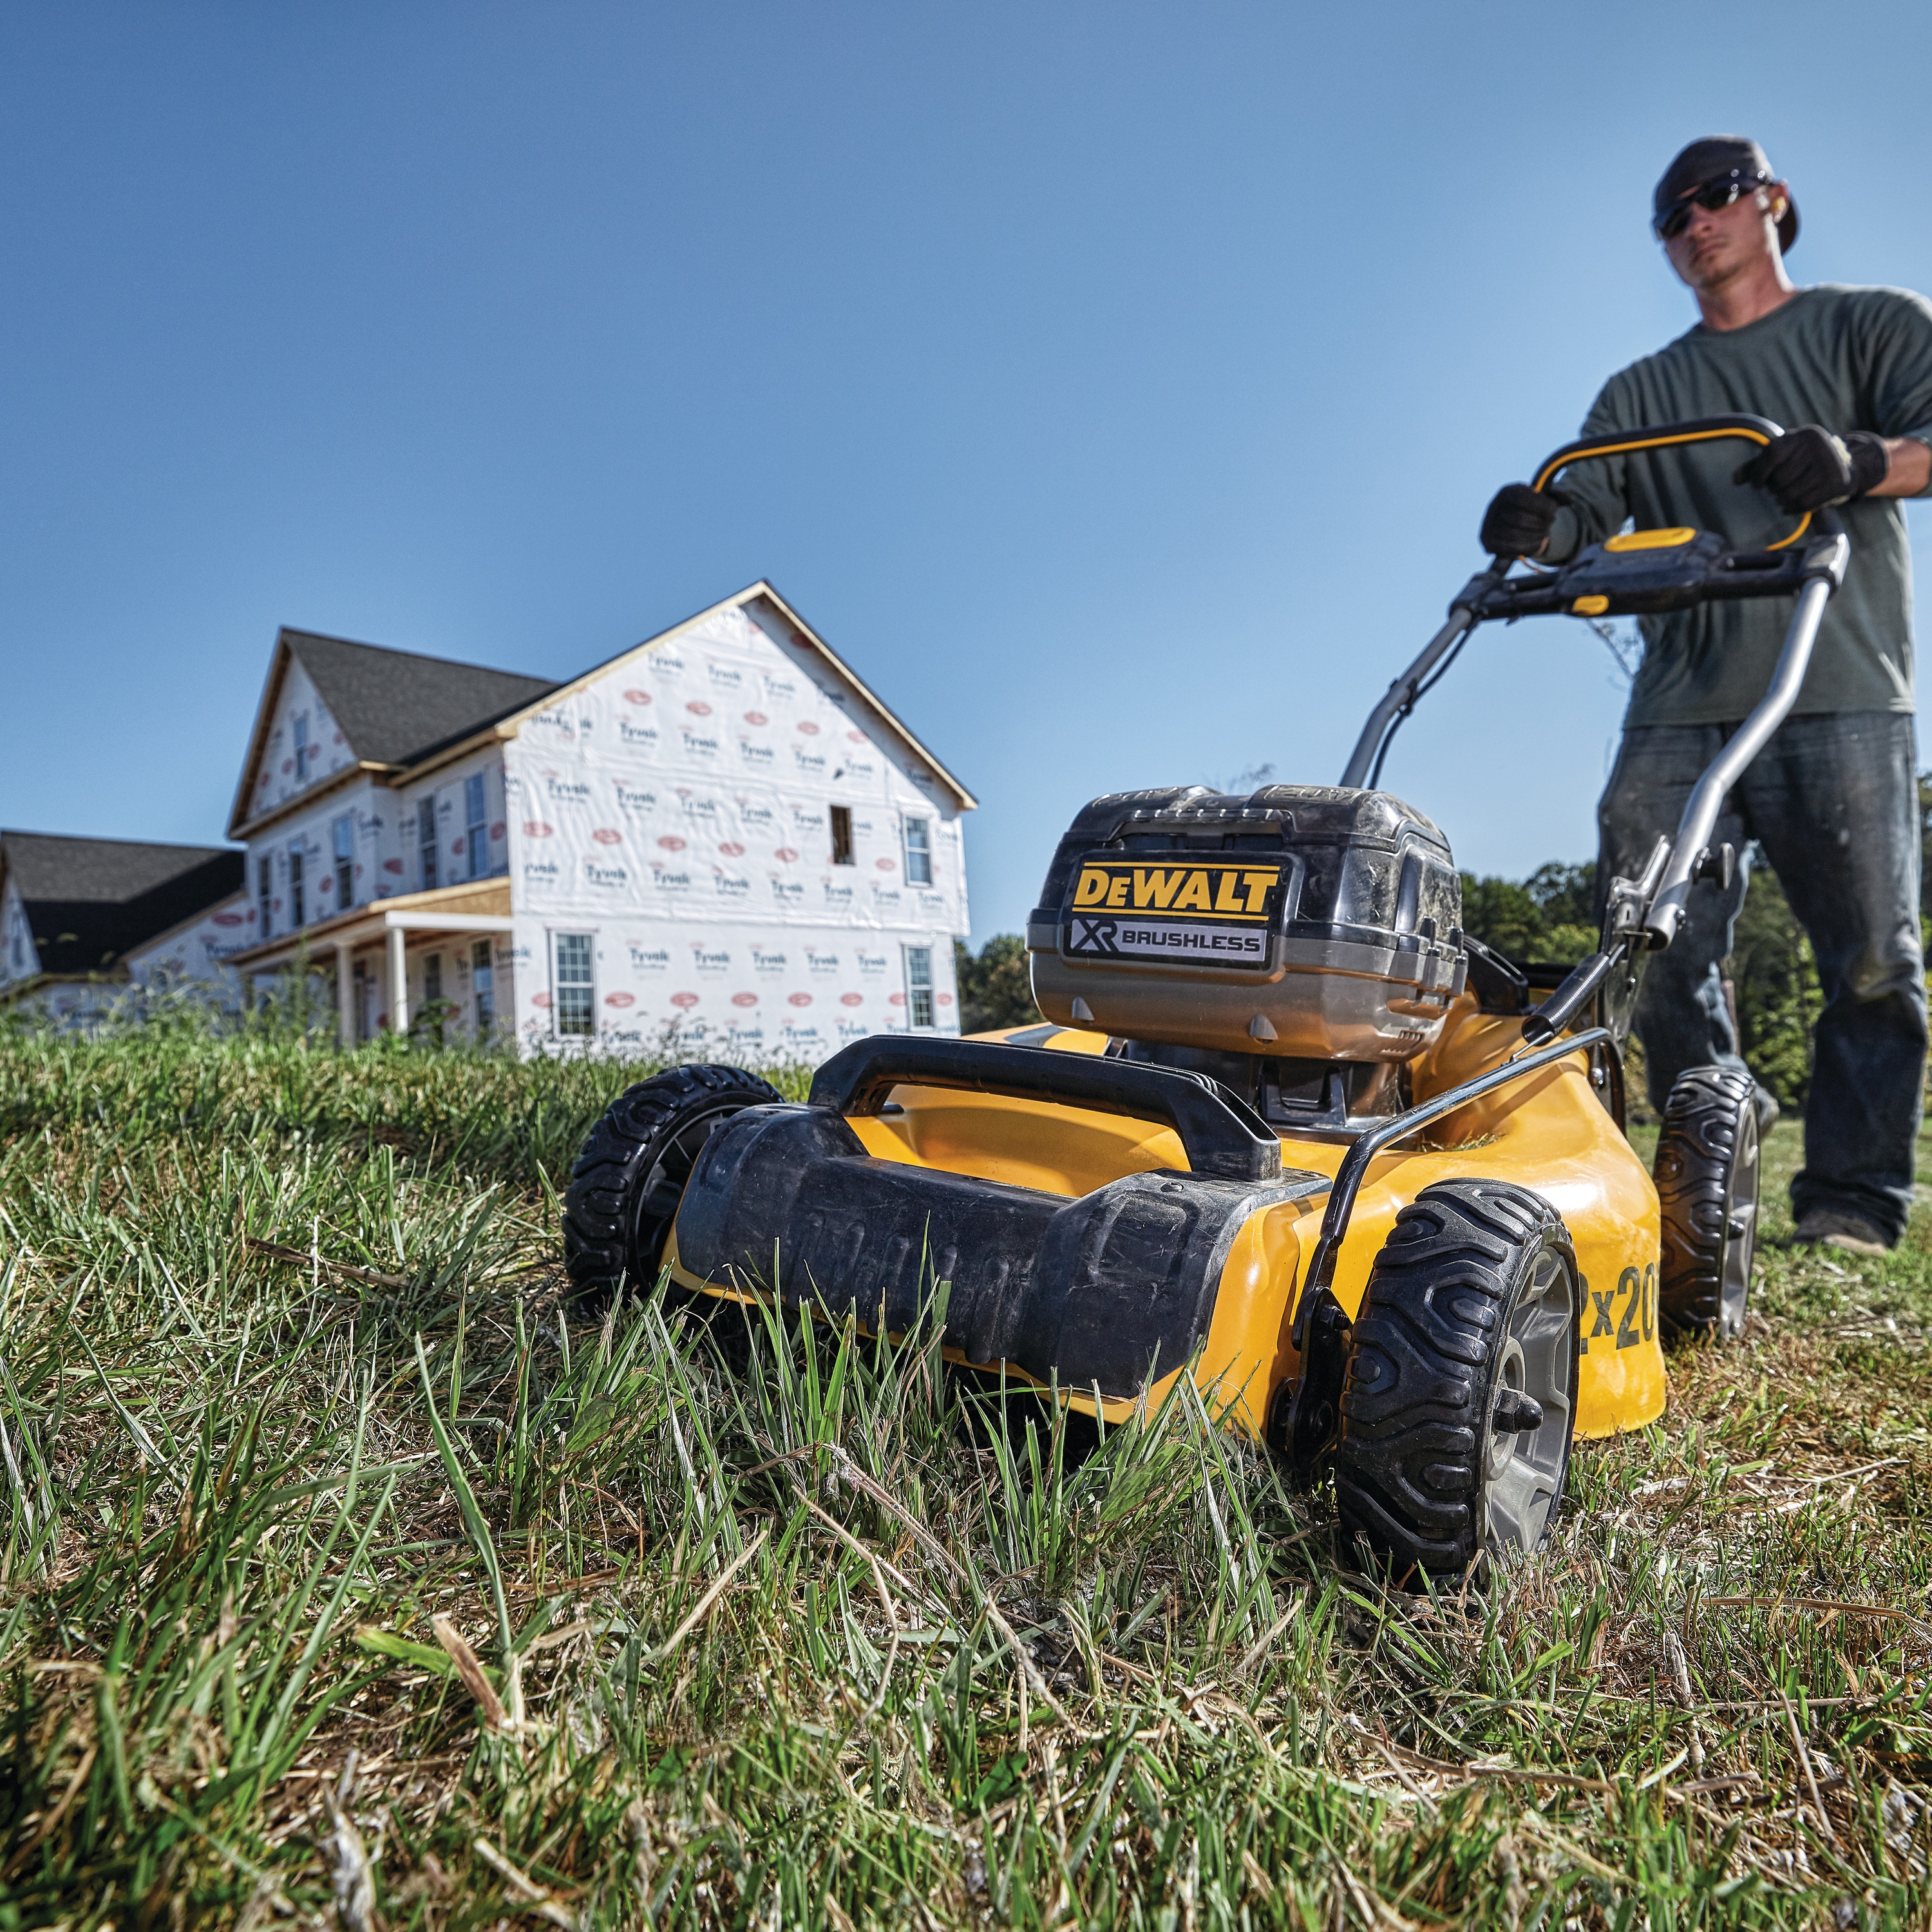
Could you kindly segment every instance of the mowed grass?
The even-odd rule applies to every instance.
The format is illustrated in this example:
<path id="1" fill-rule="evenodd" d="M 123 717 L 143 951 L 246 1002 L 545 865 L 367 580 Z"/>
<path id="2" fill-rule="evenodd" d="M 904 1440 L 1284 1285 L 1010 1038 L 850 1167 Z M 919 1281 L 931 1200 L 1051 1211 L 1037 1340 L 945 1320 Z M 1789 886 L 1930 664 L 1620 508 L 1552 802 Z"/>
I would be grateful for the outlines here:
<path id="1" fill-rule="evenodd" d="M 584 1322 L 561 1304 L 554 1196 L 582 1130 L 635 1067 L 533 1065 L 378 1047 L 346 1058 L 269 1038 L 218 1043 L 182 1035 L 0 1045 L 0 1926 L 464 1928 L 489 1924 L 1352 1926 L 1924 1925 L 1932 1830 L 1932 1541 L 1927 1521 L 1932 1219 L 1883 1262 L 1768 1248 L 1744 1344 L 1678 1354 L 1663 1426 L 1578 1454 L 1571 1506 L 1547 1552 L 1433 1600 L 1388 1592 L 1336 1544 L 1330 1513 L 1180 1397 L 1077 1458 L 1075 1430 L 944 1371 L 929 1333 L 894 1351 L 724 1315 L 708 1329 L 650 1296 Z M 1768 1234 L 1780 1240 L 1797 1132 L 1771 1142 Z"/>

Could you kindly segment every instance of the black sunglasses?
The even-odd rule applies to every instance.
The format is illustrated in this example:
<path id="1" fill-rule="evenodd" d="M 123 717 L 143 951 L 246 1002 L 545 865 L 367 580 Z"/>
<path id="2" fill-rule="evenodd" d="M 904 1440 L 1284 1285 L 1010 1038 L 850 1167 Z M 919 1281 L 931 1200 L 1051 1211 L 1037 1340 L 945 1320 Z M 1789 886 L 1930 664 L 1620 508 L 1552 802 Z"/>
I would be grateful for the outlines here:
<path id="1" fill-rule="evenodd" d="M 1681 234 L 1689 224 L 1694 206 L 1714 213 L 1731 206 L 1744 194 L 1770 184 L 1773 177 L 1761 170 L 1747 170 L 1740 167 L 1688 191 L 1653 220 L 1654 230 L 1660 238 L 1668 242 Z"/>

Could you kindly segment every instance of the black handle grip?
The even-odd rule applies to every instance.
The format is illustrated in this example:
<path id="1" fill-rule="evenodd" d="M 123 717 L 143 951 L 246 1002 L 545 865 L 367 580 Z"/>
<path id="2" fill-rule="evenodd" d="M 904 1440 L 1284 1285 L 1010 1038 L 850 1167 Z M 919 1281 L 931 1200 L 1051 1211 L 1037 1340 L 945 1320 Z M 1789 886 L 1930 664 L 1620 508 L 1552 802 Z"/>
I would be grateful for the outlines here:
<path id="1" fill-rule="evenodd" d="M 820 1066 L 812 1084 L 809 1103 L 852 1118 L 878 1114 L 892 1088 L 901 1084 L 1031 1098 L 1120 1113 L 1168 1125 L 1179 1136 L 1193 1172 L 1245 1181 L 1274 1180 L 1282 1174 L 1280 1142 L 1244 1100 L 1204 1074 L 1095 1055 L 934 1036 L 887 1035 L 856 1041 Z"/>

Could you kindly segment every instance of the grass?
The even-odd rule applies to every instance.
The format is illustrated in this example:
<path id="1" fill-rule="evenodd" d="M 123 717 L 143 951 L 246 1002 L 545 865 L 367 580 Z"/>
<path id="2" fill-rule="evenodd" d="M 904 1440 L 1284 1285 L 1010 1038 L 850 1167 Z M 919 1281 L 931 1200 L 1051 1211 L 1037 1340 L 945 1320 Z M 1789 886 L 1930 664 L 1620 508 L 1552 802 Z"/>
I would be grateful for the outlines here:
<path id="1" fill-rule="evenodd" d="M 928 1334 L 894 1352 L 760 1324 L 704 1328 L 650 1298 L 586 1324 L 560 1306 L 554 1190 L 588 1120 L 635 1071 L 370 1049 L 345 1058 L 272 1037 L 212 1043 L 184 1034 L 0 1043 L 0 1928 L 577 1925 L 1476 1926 L 1923 1925 L 1932 1822 L 1932 1542 L 1927 1525 L 1932 1220 L 1882 1262 L 1780 1247 L 1796 1130 L 1777 1130 L 1757 1314 L 1742 1346 L 1678 1354 L 1663 1425 L 1578 1454 L 1572 1506 L 1551 1548 L 1480 1590 L 1410 1600 L 1356 1573 L 1322 1502 L 1292 1495 L 1267 1460 L 1215 1433 L 1186 1395 L 1076 1458 L 1064 1420 L 944 1372 Z"/>

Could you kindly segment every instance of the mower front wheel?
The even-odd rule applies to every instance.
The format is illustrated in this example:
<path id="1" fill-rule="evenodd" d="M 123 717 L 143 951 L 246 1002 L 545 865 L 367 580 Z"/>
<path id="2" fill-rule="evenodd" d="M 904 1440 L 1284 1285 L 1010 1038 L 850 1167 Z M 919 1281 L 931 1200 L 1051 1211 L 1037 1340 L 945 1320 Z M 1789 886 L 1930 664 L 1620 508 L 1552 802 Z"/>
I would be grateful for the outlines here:
<path id="1" fill-rule="evenodd" d="M 1462 1574 L 1480 1555 L 1534 1550 L 1543 1543 L 1564 1490 L 1574 1432 L 1578 1373 L 1580 1280 L 1570 1237 L 1556 1210 L 1531 1191 L 1498 1180 L 1462 1179 L 1433 1184 L 1401 1210 L 1376 1262 L 1352 1333 L 1333 1470 L 1344 1537 L 1361 1537 L 1400 1581 Z"/>
<path id="2" fill-rule="evenodd" d="M 639 1289 L 654 1286 L 666 1241 L 686 1183 L 707 1138 L 724 1120 L 748 1107 L 782 1102 L 784 1095 L 758 1075 L 728 1065 L 693 1065 L 676 1066 L 631 1088 L 611 1104 L 592 1130 L 574 1168 L 562 1213 L 563 1245 L 572 1300 L 583 1309 L 608 1302 L 626 1276 Z"/>
<path id="3" fill-rule="evenodd" d="M 1658 1310 L 1666 1334 L 1731 1340 L 1742 1334 L 1746 1318 L 1759 1204 L 1760 1150 L 1754 1082 L 1748 1074 L 1720 1066 L 1688 1069 L 1675 1081 L 1666 1104 L 1653 1168 L 1662 1214 Z"/>

